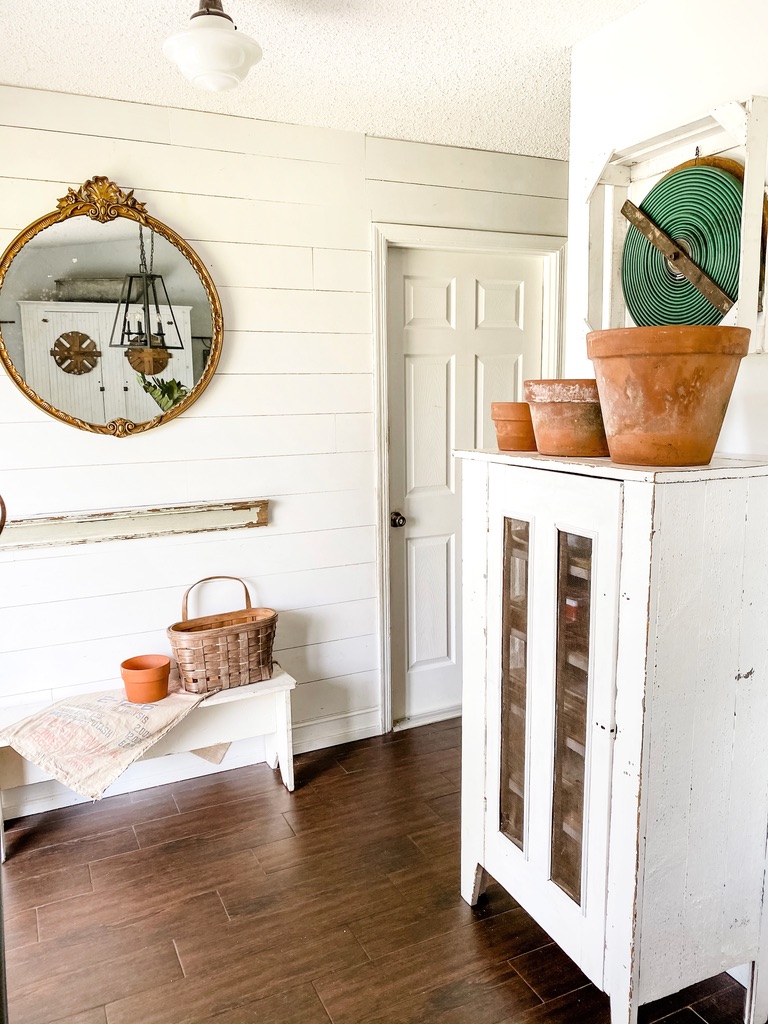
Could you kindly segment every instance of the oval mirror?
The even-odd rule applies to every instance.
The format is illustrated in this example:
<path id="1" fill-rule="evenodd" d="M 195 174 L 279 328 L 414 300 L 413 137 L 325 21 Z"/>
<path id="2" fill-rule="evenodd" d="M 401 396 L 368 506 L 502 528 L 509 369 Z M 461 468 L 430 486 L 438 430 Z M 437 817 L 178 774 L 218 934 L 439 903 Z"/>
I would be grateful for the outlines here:
<path id="1" fill-rule="evenodd" d="M 124 437 L 155 427 L 179 415 L 197 399 L 211 379 L 220 356 L 223 326 L 220 302 L 209 273 L 191 247 L 171 229 L 148 214 L 144 204 L 105 177 L 94 177 L 58 201 L 56 210 L 38 219 L 15 238 L 0 259 L 0 358 L 13 381 L 29 399 L 48 414 L 86 431 Z"/>

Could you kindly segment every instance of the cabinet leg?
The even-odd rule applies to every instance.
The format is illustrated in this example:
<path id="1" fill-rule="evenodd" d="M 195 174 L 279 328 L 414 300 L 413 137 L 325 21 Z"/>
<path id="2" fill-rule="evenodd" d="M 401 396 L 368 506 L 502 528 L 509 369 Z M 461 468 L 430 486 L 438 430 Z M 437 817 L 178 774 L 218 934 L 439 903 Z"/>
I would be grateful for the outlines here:
<path id="1" fill-rule="evenodd" d="M 768 1020 L 768 964 L 761 965 L 758 961 L 751 963 L 750 978 L 746 993 L 744 1020 L 746 1024 L 766 1024 Z"/>
<path id="2" fill-rule="evenodd" d="M 470 861 L 466 866 L 462 863 L 461 894 L 463 899 L 471 906 L 475 906 L 487 887 L 489 879 L 488 873 L 479 863 Z"/>
<path id="3" fill-rule="evenodd" d="M 637 1024 L 639 1005 L 636 999 L 631 997 L 628 999 L 625 993 L 615 996 L 611 995 L 610 1002 L 610 1018 L 611 1024 Z"/>

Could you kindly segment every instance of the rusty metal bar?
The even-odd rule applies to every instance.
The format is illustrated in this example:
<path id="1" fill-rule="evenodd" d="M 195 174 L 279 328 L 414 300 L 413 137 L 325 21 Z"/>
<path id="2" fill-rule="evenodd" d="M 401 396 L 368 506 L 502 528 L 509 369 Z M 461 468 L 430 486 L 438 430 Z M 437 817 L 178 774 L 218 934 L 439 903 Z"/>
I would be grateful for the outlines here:
<path id="1" fill-rule="evenodd" d="M 646 239 L 669 261 L 674 265 L 675 270 L 681 274 L 714 306 L 725 315 L 735 303 L 687 254 L 676 242 L 661 229 L 641 210 L 628 199 L 622 207 L 621 212 L 626 219 L 641 232 Z"/>

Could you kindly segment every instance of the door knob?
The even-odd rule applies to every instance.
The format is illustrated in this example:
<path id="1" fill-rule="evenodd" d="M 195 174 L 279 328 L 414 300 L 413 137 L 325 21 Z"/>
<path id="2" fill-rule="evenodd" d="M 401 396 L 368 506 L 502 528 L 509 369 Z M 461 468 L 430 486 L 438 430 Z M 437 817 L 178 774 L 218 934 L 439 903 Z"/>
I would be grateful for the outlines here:
<path id="1" fill-rule="evenodd" d="M 400 512 L 395 510 L 391 512 L 390 519 L 390 523 L 393 528 L 400 528 L 406 526 L 406 517 Z"/>

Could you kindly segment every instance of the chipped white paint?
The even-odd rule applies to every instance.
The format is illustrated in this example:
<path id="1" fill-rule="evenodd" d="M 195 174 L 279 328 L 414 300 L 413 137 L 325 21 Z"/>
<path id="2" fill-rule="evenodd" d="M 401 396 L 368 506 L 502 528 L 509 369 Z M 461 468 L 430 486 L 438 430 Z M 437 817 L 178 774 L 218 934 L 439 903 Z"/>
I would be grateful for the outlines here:
<path id="1" fill-rule="evenodd" d="M 762 922 L 768 812 L 768 775 L 764 770 L 764 724 L 768 719 L 768 650 L 764 638 L 768 599 L 765 523 L 768 512 L 768 465 L 758 460 L 720 459 L 710 468 L 628 469 L 598 460 L 545 460 L 533 457 L 464 453 L 465 473 L 472 468 L 475 498 L 467 494 L 465 530 L 480 533 L 471 543 L 487 551 L 464 577 L 476 606 L 487 574 L 487 606 L 465 637 L 465 706 L 476 710 L 465 719 L 462 854 L 462 893 L 470 902 L 477 898 L 478 866 L 502 882 L 611 998 L 611 1024 L 636 1024 L 638 1006 L 745 963 L 753 964 L 748 1024 L 765 1024 L 768 959 Z M 587 879 L 602 878 L 602 898 L 587 887 L 583 916 L 572 903 L 568 919 L 563 894 L 548 881 L 551 787 L 551 661 L 553 609 L 556 573 L 546 523 L 578 517 L 572 490 L 575 484 L 593 494 L 586 521 L 603 556 L 613 545 L 605 486 L 615 488 L 621 507 L 620 554 L 615 553 L 616 592 L 604 578 L 595 591 L 608 604 L 596 608 L 591 686 L 598 695 L 600 666 L 610 674 L 608 719 L 617 723 L 611 762 L 595 743 L 588 752 L 589 842 L 583 859 Z M 540 832 L 539 847 L 532 835 L 526 859 L 498 832 L 499 738 L 500 549 L 497 536 L 501 517 L 512 514 L 532 521 L 535 574 L 530 619 L 533 739 L 530 828 Z M 601 845 L 593 835 L 610 810 L 610 845 Z M 595 776 L 604 784 L 605 810 L 591 797 Z M 605 939 L 588 925 L 592 913 L 602 917 Z M 486 823 L 482 844 L 476 834 L 480 818 Z M 476 707 L 487 708 L 484 722 Z"/>
<path id="2" fill-rule="evenodd" d="M 124 508 L 92 513 L 31 517 L 7 521 L 4 529 L 0 535 L 0 551 L 16 551 L 44 547 L 59 547 L 77 544 L 200 533 L 267 526 L 269 500 L 253 499 L 233 502 L 213 502 L 205 504 L 185 504 L 154 508 Z"/>

